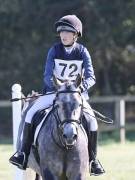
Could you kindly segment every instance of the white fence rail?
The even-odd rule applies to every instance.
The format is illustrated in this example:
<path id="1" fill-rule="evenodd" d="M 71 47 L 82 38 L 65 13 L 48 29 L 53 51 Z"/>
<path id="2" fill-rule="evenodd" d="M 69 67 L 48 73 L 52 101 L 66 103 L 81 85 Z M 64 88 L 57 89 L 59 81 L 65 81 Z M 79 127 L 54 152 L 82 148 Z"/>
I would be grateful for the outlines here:
<path id="1" fill-rule="evenodd" d="M 119 129 L 120 133 L 120 138 L 121 142 L 124 142 L 125 140 L 125 129 L 131 129 L 129 128 L 128 128 L 125 122 L 126 122 L 126 103 L 129 102 L 134 102 L 135 104 L 135 96 L 114 96 L 106 97 L 108 96 L 105 96 L 101 97 L 93 97 L 90 99 L 90 103 L 99 104 L 99 103 L 101 104 L 110 103 L 114 103 L 114 123 L 115 123 L 113 127 L 111 126 L 105 126 L 99 130 L 104 131 L 106 131 Z M 0 100 L 0 109 L 3 108 L 7 108 L 12 106 L 12 103 L 8 101 Z M 18 116 L 17 115 L 13 115 L 15 116 L 15 123 L 13 124 L 17 124 L 17 121 L 20 119 L 16 117 Z M 133 128 L 135 127 L 135 123 L 132 127 Z M 15 138 L 16 138 L 15 134 L 14 137 Z M 14 128 L 17 129 L 17 128 L 18 127 Z M 135 120 L 135 117 L 134 118 Z"/>
<path id="2" fill-rule="evenodd" d="M 90 103 L 100 104 L 103 103 L 101 104 L 108 103 L 114 103 L 114 126 L 105 126 L 101 128 L 101 132 L 102 131 L 119 130 L 120 134 L 120 139 L 121 143 L 124 143 L 126 138 L 126 129 L 132 130 L 134 129 L 135 131 L 135 123 L 130 126 L 127 124 L 126 123 L 126 103 L 129 102 L 134 102 L 135 104 L 135 96 L 104 96 L 102 97 L 92 97 L 90 101 Z M 135 116 L 134 114 L 134 118 L 135 120 Z"/>
<path id="3" fill-rule="evenodd" d="M 93 97 L 90 99 L 90 103 L 99 104 L 112 103 L 113 101 L 114 105 L 114 123 L 115 123 L 113 127 L 111 126 L 104 126 L 102 129 L 102 127 L 98 130 L 102 131 L 117 130 L 119 130 L 120 134 L 120 138 L 121 142 L 125 142 L 125 130 L 128 129 L 133 129 L 135 128 L 135 124 L 131 125 L 130 127 L 126 125 L 126 103 L 129 102 L 134 102 L 135 104 L 135 96 L 113 96 L 107 97 L 102 96 L 104 97 Z M 0 108 L 7 108 L 12 106 L 11 102 L 2 100 L 0 102 Z M 18 126 L 17 123 L 18 125 L 19 116 L 17 119 L 17 115 L 14 115 L 15 120 L 13 121 L 15 122 L 14 124 Z M 14 140 L 15 142 L 16 135 L 14 135 Z M 17 130 L 17 126 L 15 129 Z M 14 101 L 13 105 L 15 103 Z M 15 133 L 14 130 L 13 132 Z M 135 117 L 134 118 L 135 120 Z"/>

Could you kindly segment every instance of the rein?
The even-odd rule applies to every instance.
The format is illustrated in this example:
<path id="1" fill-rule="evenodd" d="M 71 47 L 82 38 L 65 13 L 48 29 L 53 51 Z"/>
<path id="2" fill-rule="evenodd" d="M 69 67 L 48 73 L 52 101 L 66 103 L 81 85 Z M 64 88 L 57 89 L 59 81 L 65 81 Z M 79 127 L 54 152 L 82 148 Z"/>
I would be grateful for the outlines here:
<path id="1" fill-rule="evenodd" d="M 62 91 L 57 91 L 57 94 L 64 93 L 79 93 L 81 97 L 81 93 L 78 89 L 78 91 L 76 90 L 72 91 L 74 90 L 64 90 Z M 56 94 L 56 96 L 57 96 L 57 95 Z"/>

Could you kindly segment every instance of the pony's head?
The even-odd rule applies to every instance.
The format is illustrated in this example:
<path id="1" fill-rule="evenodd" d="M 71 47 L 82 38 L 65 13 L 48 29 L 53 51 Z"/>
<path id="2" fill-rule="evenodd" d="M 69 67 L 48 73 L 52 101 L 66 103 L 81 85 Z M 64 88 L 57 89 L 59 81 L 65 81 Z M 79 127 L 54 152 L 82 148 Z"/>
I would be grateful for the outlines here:
<path id="1" fill-rule="evenodd" d="M 79 87 L 81 82 L 79 78 L 77 78 L 77 80 L 75 82 L 69 81 L 62 82 L 62 83 L 57 80 L 57 92 L 55 104 L 56 104 L 58 116 L 59 118 L 59 126 L 63 142 L 66 146 L 66 147 L 74 145 L 77 139 L 78 130 L 78 126 L 79 126 L 81 122 L 82 108 L 82 102 L 83 104 L 81 93 Z"/>

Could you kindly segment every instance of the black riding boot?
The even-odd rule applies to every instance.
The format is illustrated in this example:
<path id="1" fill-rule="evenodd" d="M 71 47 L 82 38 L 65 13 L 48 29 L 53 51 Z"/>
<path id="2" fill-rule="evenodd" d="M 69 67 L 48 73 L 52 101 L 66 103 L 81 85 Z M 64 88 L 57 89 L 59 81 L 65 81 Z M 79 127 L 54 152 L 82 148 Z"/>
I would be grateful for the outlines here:
<path id="1" fill-rule="evenodd" d="M 89 158 L 90 166 L 90 174 L 93 175 L 97 176 L 103 174 L 105 172 L 102 166 L 98 160 L 96 159 L 97 151 L 97 131 L 92 131 L 89 133 L 92 133 L 88 136 L 90 136 L 88 139 L 89 144 L 88 146 L 89 156 L 90 160 Z"/>
<path id="2" fill-rule="evenodd" d="M 9 162 L 21 169 L 25 170 L 27 167 L 28 160 L 28 156 L 29 156 L 32 143 L 33 139 L 32 131 L 31 129 L 31 125 L 32 124 L 28 123 L 25 122 L 24 126 L 23 135 L 22 144 L 20 152 L 15 153 L 9 160 Z"/>

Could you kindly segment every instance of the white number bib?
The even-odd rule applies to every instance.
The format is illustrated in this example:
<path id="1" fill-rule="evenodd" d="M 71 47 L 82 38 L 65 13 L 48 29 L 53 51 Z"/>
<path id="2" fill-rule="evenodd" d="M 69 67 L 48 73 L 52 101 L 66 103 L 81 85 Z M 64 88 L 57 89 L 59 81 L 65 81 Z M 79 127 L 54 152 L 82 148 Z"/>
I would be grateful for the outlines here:
<path id="1" fill-rule="evenodd" d="M 68 60 L 55 59 L 54 62 L 55 60 L 54 74 L 56 77 L 62 80 L 70 79 L 71 80 L 75 80 L 77 75 L 80 74 L 81 74 L 82 70 L 82 65 L 83 61 L 81 60 L 74 60 L 66 61 Z"/>

